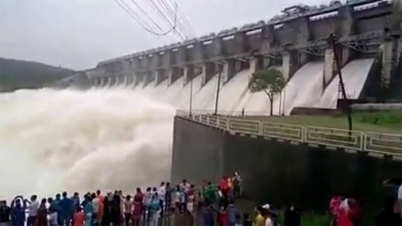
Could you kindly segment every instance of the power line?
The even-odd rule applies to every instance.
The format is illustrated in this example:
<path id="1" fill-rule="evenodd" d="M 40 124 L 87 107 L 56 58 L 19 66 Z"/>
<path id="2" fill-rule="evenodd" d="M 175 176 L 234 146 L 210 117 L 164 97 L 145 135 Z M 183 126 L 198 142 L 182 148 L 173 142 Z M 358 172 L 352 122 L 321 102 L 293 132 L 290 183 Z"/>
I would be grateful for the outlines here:
<path id="1" fill-rule="evenodd" d="M 173 6 L 176 10 L 176 12 L 173 11 L 170 5 L 170 4 L 165 1 L 161 0 L 158 0 L 162 7 L 167 13 L 167 15 L 169 15 L 172 17 L 176 16 L 178 17 L 177 26 L 177 30 L 180 30 L 184 35 L 186 39 L 189 33 L 193 33 L 191 28 L 188 27 L 188 24 L 185 23 L 186 19 L 182 12 L 180 14 L 181 11 L 177 3 L 176 2 L 172 2 Z M 182 28 L 182 29 L 179 28 L 183 27 Z M 191 34 L 189 35 L 192 36 Z"/>
<path id="2" fill-rule="evenodd" d="M 180 15 L 178 13 L 178 5 L 175 5 L 176 9 L 177 7 L 176 13 L 172 11 L 172 10 L 168 4 L 166 4 L 166 2 L 159 0 L 158 0 L 161 4 L 162 8 L 168 13 L 166 14 L 171 16 L 172 17 L 176 17 L 174 16 L 180 17 Z M 183 25 L 184 31 L 181 31 L 187 39 L 186 35 L 187 36 L 185 31 L 188 29 L 184 26 Z M 180 18 L 177 19 L 179 19 L 178 22 L 177 27 L 178 31 L 179 29 L 182 30 L 178 27 L 182 27 L 179 25 L 181 24 L 180 22 Z"/>
<path id="3" fill-rule="evenodd" d="M 151 4 L 153 7 L 164 21 L 169 25 L 173 27 L 172 23 L 170 21 L 160 9 L 154 1 L 155 0 L 150 0 Z M 186 39 L 185 38 L 181 32 L 176 29 L 174 29 L 175 33 L 182 39 Z M 175 22 L 177 18 L 175 15 Z"/>
<path id="4" fill-rule="evenodd" d="M 163 20 L 169 25 L 171 25 L 171 24 L 170 20 L 169 20 L 158 6 L 154 1 L 155 0 L 150 0 L 152 6 L 157 12 L 162 19 Z M 183 36 L 177 28 L 176 27 L 175 32 L 179 37 L 183 39 Z"/>
<path id="5" fill-rule="evenodd" d="M 142 8 L 135 0 L 131 0 L 137 8 L 139 8 L 142 13 L 155 25 L 158 29 L 162 31 L 162 28 L 148 15 Z"/>
<path id="6" fill-rule="evenodd" d="M 114 0 L 125 12 L 129 14 L 129 16 L 133 18 L 139 24 L 143 27 L 143 29 L 152 34 L 156 36 L 163 36 L 167 35 L 173 31 L 175 30 L 175 25 L 172 25 L 172 28 L 169 30 L 163 33 L 158 33 L 149 28 L 128 5 L 123 1 L 121 2 L 118 0 Z"/>
<path id="7" fill-rule="evenodd" d="M 183 13 L 178 4 L 175 0 L 170 0 L 170 1 L 173 5 L 177 7 L 178 16 L 181 17 L 181 18 L 184 22 L 184 26 L 187 26 L 187 28 L 190 32 L 191 33 L 195 36 L 196 36 L 196 34 L 190 23 L 186 17 L 184 13 Z M 161 1 L 166 5 L 168 6 L 169 4 L 163 0 L 158 0 Z"/>

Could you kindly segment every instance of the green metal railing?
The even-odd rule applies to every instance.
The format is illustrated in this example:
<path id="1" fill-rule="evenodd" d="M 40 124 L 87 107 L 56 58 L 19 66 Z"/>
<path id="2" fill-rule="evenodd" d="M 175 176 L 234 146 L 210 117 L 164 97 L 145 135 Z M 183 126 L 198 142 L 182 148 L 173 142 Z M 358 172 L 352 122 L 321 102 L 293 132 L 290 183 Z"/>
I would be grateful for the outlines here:
<path id="1" fill-rule="evenodd" d="M 190 115 L 188 111 L 177 110 L 177 116 L 185 118 L 213 127 L 231 132 L 261 136 L 318 145 L 330 146 L 336 148 L 343 148 L 349 150 L 361 151 L 371 153 L 402 158 L 402 134 L 392 134 L 361 131 L 340 129 L 323 127 L 304 126 L 293 124 L 285 124 L 266 121 L 262 119 L 256 120 L 238 117 L 231 117 L 231 115 L 215 115 L 204 112 L 194 112 Z"/>

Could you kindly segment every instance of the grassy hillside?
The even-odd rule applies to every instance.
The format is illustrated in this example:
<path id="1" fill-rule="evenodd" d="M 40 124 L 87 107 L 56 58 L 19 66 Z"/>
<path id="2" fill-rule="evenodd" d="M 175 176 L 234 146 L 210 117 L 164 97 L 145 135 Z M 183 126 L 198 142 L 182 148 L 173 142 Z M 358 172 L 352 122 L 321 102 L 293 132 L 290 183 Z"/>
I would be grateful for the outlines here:
<path id="1" fill-rule="evenodd" d="M 11 91 L 22 88 L 39 88 L 45 85 L 50 83 L 61 79 L 73 74 L 75 71 L 59 67 L 56 67 L 40 63 L 27 61 L 0 58 L 0 91 Z"/>

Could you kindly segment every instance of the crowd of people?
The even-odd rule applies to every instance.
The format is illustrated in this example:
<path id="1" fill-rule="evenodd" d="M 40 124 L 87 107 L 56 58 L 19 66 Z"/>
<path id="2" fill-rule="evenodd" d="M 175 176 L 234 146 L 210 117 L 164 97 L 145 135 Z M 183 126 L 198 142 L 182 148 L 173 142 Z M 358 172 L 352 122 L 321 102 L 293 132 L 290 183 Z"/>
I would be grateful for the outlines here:
<path id="1" fill-rule="evenodd" d="M 44 198 L 40 200 L 36 195 L 32 195 L 29 200 L 19 195 L 9 204 L 5 201 L 0 201 L 0 226 L 90 226 L 131 225 L 135 226 L 144 225 L 154 226 L 159 225 L 178 225 L 229 226 L 243 225 L 264 226 L 295 226 L 302 225 L 300 210 L 291 204 L 283 213 L 280 220 L 279 211 L 268 204 L 261 205 L 255 208 L 255 214 L 249 216 L 239 211 L 236 205 L 235 200 L 242 196 L 242 180 L 238 173 L 234 173 L 233 177 L 224 177 L 217 183 L 205 181 L 202 185 L 197 187 L 185 180 L 173 187 L 169 182 L 162 182 L 159 187 L 149 187 L 144 190 L 137 188 L 134 194 L 125 194 L 121 191 L 108 192 L 104 194 L 99 190 L 93 193 L 88 192 L 81 197 L 77 192 L 70 196 L 65 192 L 61 194 L 56 194 L 54 198 Z M 332 220 L 329 224 L 333 226 L 353 226 L 362 224 L 362 211 L 359 203 L 355 198 L 340 196 L 334 196 L 329 203 L 329 211 L 332 216 Z M 402 206 L 402 185 L 398 190 L 397 202 L 391 197 L 382 212 L 377 216 L 376 225 L 402 225 L 401 214 L 395 214 L 396 209 Z M 183 221 L 165 221 L 173 218 L 181 219 Z"/>
<path id="2" fill-rule="evenodd" d="M 169 182 L 162 182 L 159 187 L 147 187 L 144 192 L 140 187 L 136 189 L 135 194 L 125 194 L 121 191 L 102 193 L 99 189 L 95 192 L 88 192 L 81 197 L 76 191 L 71 197 L 67 192 L 56 194 L 54 198 L 44 198 L 40 200 L 34 194 L 28 199 L 17 195 L 9 205 L 4 199 L 0 203 L 0 226 L 70 226 L 90 226 L 131 225 L 135 226 L 144 224 L 152 226 L 156 226 L 162 217 L 173 215 L 184 215 L 188 220 L 188 224 L 197 224 L 195 220 L 196 216 L 200 216 L 203 225 L 210 226 L 218 224 L 224 226 L 235 226 L 235 214 L 239 215 L 233 203 L 233 198 L 241 195 L 240 177 L 236 172 L 233 177 L 223 178 L 218 187 L 210 182 L 206 182 L 200 187 L 196 187 L 185 180 L 176 186 L 172 186 Z"/>

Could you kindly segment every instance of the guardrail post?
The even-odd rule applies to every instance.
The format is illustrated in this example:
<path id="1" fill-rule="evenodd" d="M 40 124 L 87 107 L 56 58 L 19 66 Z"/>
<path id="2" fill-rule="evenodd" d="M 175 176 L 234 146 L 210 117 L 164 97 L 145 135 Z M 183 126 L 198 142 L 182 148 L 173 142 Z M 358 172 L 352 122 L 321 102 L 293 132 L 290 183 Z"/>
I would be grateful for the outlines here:
<path id="1" fill-rule="evenodd" d="M 263 136 L 264 132 L 264 128 L 263 123 L 264 122 L 260 121 L 258 123 L 258 135 Z"/>
<path id="2" fill-rule="evenodd" d="M 363 133 L 362 132 L 361 137 L 360 149 L 363 151 L 367 149 L 367 138 L 368 140 L 367 136 L 368 138 L 367 134 Z"/>
<path id="3" fill-rule="evenodd" d="M 207 125 L 210 125 L 210 115 L 207 115 Z"/>
<path id="4" fill-rule="evenodd" d="M 230 131 L 230 121 L 232 120 L 228 119 L 227 120 L 226 130 Z"/>

